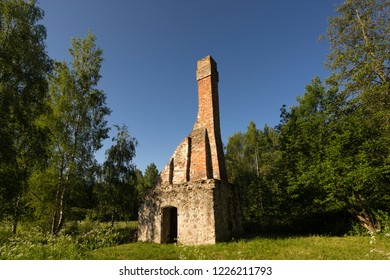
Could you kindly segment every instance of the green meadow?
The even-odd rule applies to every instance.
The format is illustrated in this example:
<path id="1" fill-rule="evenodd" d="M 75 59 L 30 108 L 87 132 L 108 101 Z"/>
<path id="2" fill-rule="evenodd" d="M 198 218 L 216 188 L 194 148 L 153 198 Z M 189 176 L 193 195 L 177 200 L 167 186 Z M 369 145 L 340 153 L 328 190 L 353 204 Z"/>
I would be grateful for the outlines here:
<path id="1" fill-rule="evenodd" d="M 15 260 L 19 259 L 30 260 L 86 260 L 90 259 L 97 260 L 244 260 L 264 259 L 269 260 L 390 260 L 390 236 L 383 234 L 379 234 L 375 236 L 366 235 L 356 236 L 344 236 L 340 237 L 332 236 L 265 236 L 249 237 L 213 245 L 187 246 L 176 244 L 160 244 L 135 242 L 136 222 L 118 222 L 112 229 L 109 223 L 89 222 L 85 221 L 66 224 L 64 232 L 57 236 L 42 233 L 39 228 L 26 225 L 21 225 L 17 234 L 12 236 L 3 224 L 0 228 L 0 259 L 7 260 Z"/>

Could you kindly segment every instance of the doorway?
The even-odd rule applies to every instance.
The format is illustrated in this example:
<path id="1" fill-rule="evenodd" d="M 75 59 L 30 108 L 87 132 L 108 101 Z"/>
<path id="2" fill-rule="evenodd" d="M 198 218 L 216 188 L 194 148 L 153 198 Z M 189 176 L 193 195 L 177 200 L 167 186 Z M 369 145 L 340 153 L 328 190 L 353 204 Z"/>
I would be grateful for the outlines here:
<path id="1" fill-rule="evenodd" d="M 178 208 L 169 206 L 162 209 L 161 230 L 161 243 L 176 243 L 177 241 L 178 228 L 177 215 L 177 209 Z"/>

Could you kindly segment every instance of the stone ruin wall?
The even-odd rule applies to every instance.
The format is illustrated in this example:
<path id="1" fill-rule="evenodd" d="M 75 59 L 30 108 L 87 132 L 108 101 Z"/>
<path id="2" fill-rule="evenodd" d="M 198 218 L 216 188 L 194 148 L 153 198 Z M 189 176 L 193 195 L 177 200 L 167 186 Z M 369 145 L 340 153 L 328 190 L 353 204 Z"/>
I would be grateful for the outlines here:
<path id="1" fill-rule="evenodd" d="M 212 244 L 216 242 L 215 231 L 214 203 L 212 194 L 213 190 L 213 183 L 207 185 L 200 183 L 185 185 L 172 185 L 161 188 L 153 193 L 151 197 L 147 197 L 146 202 L 141 210 L 145 212 L 144 221 L 140 221 L 141 224 L 150 224 L 139 231 L 138 239 L 144 241 L 152 241 L 158 243 L 163 243 L 162 236 L 162 209 L 166 207 L 177 207 L 177 222 L 179 226 L 177 235 L 179 244 Z"/>
<path id="2" fill-rule="evenodd" d="M 177 234 L 179 243 L 188 245 L 209 244 L 229 240 L 233 237 L 237 237 L 241 229 L 241 224 L 236 222 L 240 220 L 240 213 L 234 206 L 238 204 L 237 197 L 232 186 L 213 179 L 209 180 L 193 182 L 181 185 L 175 184 L 167 186 L 158 189 L 147 197 L 142 205 L 140 210 L 143 214 L 140 219 L 139 223 L 146 226 L 140 227 L 138 238 L 141 241 L 150 241 L 158 243 L 165 243 L 162 239 L 162 209 L 169 207 L 177 207 L 177 222 L 179 225 Z"/>

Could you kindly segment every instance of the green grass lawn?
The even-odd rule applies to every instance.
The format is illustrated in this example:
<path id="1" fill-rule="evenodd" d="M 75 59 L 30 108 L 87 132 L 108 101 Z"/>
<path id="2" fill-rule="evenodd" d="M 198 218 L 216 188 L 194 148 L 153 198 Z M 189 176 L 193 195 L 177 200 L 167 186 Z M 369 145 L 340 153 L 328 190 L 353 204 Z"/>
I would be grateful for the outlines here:
<path id="1" fill-rule="evenodd" d="M 59 236 L 53 236 L 47 233 L 43 233 L 39 228 L 26 224 L 19 227 L 19 231 L 16 235 L 12 235 L 8 228 L 0 224 L 0 260 L 32 259 L 37 260 L 58 259 L 56 260 L 68 259 L 123 260 L 260 260 L 390 260 L 390 237 L 388 233 L 377 235 L 374 239 L 369 236 L 346 236 L 342 237 L 314 236 L 267 237 L 262 236 L 212 245 L 188 246 L 177 244 L 162 244 L 134 242 L 134 235 L 137 229 L 137 222 L 124 222 L 116 223 L 113 229 L 106 223 L 85 221 L 81 222 L 70 222 Z"/>
<path id="2" fill-rule="evenodd" d="M 115 260 L 121 260 L 125 259 L 134 260 L 157 260 L 155 259 L 168 260 L 176 259 L 185 260 L 254 260 L 258 259 L 273 260 L 390 260 L 390 237 L 377 237 L 370 245 L 371 237 L 358 237 L 354 236 L 340 237 L 327 237 L 313 236 L 311 237 L 267 238 L 257 238 L 226 243 L 219 243 L 215 245 L 187 246 L 172 244 L 132 243 L 113 247 L 108 247 L 90 251 L 85 257 L 90 259 Z"/>

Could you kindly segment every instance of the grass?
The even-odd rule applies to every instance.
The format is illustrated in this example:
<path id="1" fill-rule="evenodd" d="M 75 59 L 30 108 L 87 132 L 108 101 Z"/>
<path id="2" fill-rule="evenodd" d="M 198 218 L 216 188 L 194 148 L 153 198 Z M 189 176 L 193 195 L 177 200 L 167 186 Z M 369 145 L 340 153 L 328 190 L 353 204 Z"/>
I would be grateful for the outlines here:
<path id="1" fill-rule="evenodd" d="M 179 259 L 178 249 L 176 245 L 170 244 L 164 244 L 144 243 L 139 242 L 135 243 L 125 244 L 113 247 L 108 247 L 100 250 L 96 250 L 92 251 L 87 254 L 86 258 L 96 260 L 130 260 L 128 259 L 137 260 L 175 260 Z"/>
<path id="2" fill-rule="evenodd" d="M 312 236 L 310 237 L 270 238 L 258 238 L 225 243 L 219 243 L 215 245 L 186 246 L 171 244 L 134 243 L 121 245 L 116 247 L 104 248 L 92 251 L 87 255 L 90 259 L 119 260 L 123 259 L 142 260 L 146 259 L 161 260 L 173 259 L 188 260 L 256 260 L 260 259 L 269 260 L 390 260 L 390 237 L 380 237 L 370 244 L 371 238 L 367 237 L 348 236 L 344 237 L 332 237 Z"/>
<path id="3" fill-rule="evenodd" d="M 250 238 L 212 245 L 188 246 L 177 244 L 161 244 L 134 242 L 133 237 L 137 227 L 136 222 L 118 222 L 112 230 L 108 223 L 84 222 L 68 223 L 62 233 L 56 237 L 43 233 L 39 228 L 23 225 L 17 234 L 13 235 L 0 224 L 0 259 L 34 259 L 38 260 L 63 259 L 81 260 L 85 259 L 102 260 L 257 260 L 261 259 L 268 260 L 390 260 L 390 234 L 383 234 L 372 237 L 368 235 L 364 236 L 353 236 L 337 237 L 321 236 L 291 237 L 262 237 Z"/>

